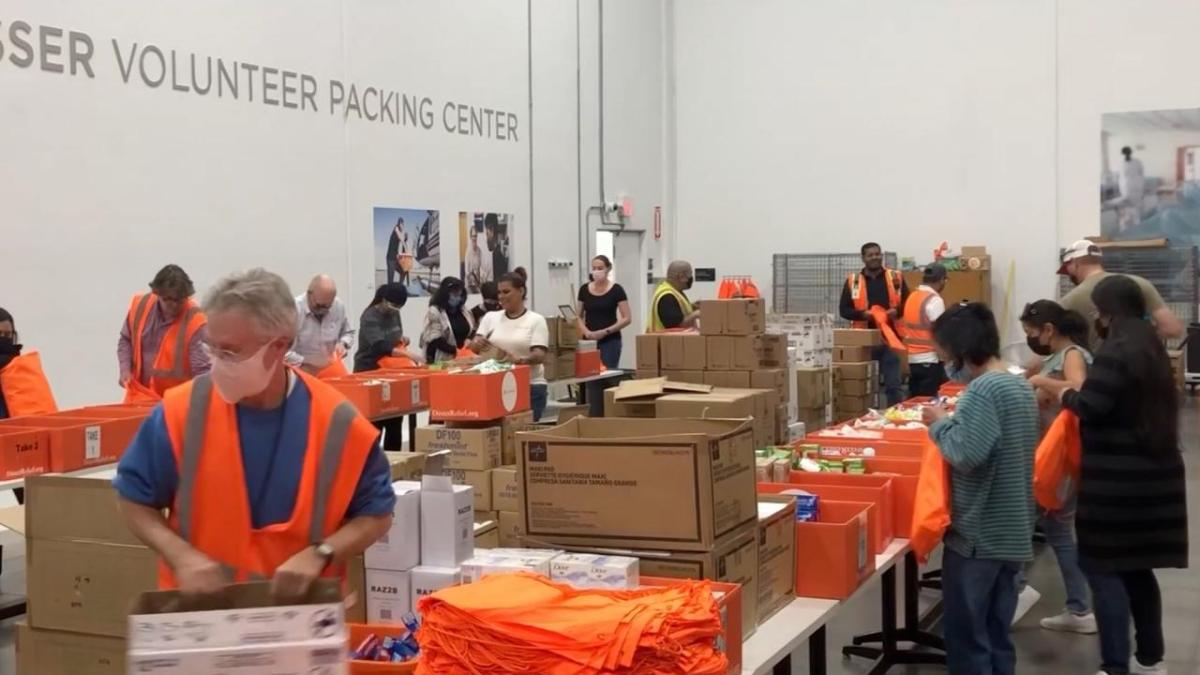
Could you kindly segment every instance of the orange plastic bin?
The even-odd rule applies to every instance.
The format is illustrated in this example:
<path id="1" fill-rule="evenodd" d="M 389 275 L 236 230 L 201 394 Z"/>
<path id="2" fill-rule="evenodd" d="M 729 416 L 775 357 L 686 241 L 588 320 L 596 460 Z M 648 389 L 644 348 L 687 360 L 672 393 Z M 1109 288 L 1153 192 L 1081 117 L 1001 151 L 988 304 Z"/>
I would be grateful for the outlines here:
<path id="1" fill-rule="evenodd" d="M 43 473 L 49 470 L 49 440 L 48 431 L 41 429 L 7 425 L 0 427 L 0 479 L 8 480 Z"/>
<path id="2" fill-rule="evenodd" d="M 867 502 L 875 506 L 870 525 L 872 546 L 875 553 L 882 553 L 897 536 L 907 537 L 909 522 L 899 523 L 895 513 L 892 479 L 888 477 L 859 474 L 815 473 L 792 471 L 789 483 L 758 483 L 759 493 L 777 493 L 787 489 L 800 489 L 819 496 L 823 500 Z"/>
<path id="3" fill-rule="evenodd" d="M 349 671 L 350 675 L 398 674 L 415 673 L 418 661 L 398 663 L 350 660 Z M 349 632 L 349 647 L 351 651 L 357 648 L 360 643 L 373 633 L 380 637 L 398 635 L 406 631 L 404 625 L 386 625 L 354 624 L 348 624 Z"/>
<path id="4" fill-rule="evenodd" d="M 839 600 L 848 598 L 875 570 L 875 557 L 869 542 L 869 510 L 872 505 L 864 502 L 846 502 L 821 500 L 819 521 L 796 523 L 796 595 L 802 597 L 830 598 Z"/>
<path id="5" fill-rule="evenodd" d="M 518 366 L 509 370 L 486 374 L 473 372 L 454 373 L 430 378 L 430 417 L 436 421 L 480 421 L 497 420 L 514 413 L 523 412 L 530 409 L 530 392 L 531 370 L 526 366 Z"/>

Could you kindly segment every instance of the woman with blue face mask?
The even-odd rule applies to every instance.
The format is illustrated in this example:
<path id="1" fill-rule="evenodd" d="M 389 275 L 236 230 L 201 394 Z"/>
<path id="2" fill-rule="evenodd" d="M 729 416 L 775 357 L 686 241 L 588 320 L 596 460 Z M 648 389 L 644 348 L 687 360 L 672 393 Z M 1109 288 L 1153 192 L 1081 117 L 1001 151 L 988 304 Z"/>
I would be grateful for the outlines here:
<path id="1" fill-rule="evenodd" d="M 429 305 L 419 343 L 425 354 L 427 361 L 431 363 L 453 360 L 475 328 L 471 313 L 466 310 L 466 289 L 462 281 L 455 277 L 445 277 L 432 297 Z"/>

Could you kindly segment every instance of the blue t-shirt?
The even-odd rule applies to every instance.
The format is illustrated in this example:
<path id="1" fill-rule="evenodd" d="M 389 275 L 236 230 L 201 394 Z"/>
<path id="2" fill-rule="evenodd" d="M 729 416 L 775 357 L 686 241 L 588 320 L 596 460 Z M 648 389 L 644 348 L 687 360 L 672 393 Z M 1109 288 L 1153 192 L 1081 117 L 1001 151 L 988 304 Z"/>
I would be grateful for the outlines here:
<path id="1" fill-rule="evenodd" d="M 239 404 L 235 407 L 248 502 L 251 510 L 252 526 L 256 529 L 287 521 L 291 518 L 300 481 L 307 444 L 311 400 L 309 389 L 297 379 L 283 406 L 272 410 L 253 409 Z M 168 434 L 161 403 L 149 415 L 119 462 L 113 484 L 121 498 L 153 508 L 167 508 L 173 504 L 179 480 L 177 465 Z M 393 512 L 395 499 L 388 462 L 376 439 L 345 515 L 345 519 L 366 515 L 387 515 Z"/>

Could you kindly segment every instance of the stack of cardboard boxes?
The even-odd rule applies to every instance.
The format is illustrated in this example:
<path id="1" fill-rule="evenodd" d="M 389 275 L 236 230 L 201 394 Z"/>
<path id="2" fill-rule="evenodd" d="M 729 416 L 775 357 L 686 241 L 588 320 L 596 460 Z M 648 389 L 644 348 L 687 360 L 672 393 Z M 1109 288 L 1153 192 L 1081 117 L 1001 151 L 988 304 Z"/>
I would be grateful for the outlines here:
<path id="1" fill-rule="evenodd" d="M 571 378 L 575 377 L 575 350 L 579 347 L 580 337 L 577 325 L 574 320 L 570 320 L 560 317 L 547 317 L 548 343 L 548 353 L 544 365 L 545 376 L 548 381 Z"/>
<path id="2" fill-rule="evenodd" d="M 833 316 L 826 314 L 770 314 L 767 321 L 770 332 L 785 336 L 789 357 L 787 362 L 789 384 L 793 387 L 789 412 L 791 419 L 805 426 L 799 432 L 821 428 L 828 423 L 832 400 L 831 379 L 831 367 L 833 359 Z"/>
<path id="3" fill-rule="evenodd" d="M 833 376 L 834 406 L 833 415 L 834 421 L 839 422 L 858 417 L 879 406 L 880 391 L 878 363 L 872 359 L 872 351 L 883 343 L 881 334 L 878 330 L 858 329 L 836 329 L 834 333 L 834 357 Z"/>
<path id="4" fill-rule="evenodd" d="M 779 437 L 787 435 L 787 418 L 779 416 L 778 391 L 774 389 L 739 389 L 714 387 L 710 385 L 676 382 L 662 377 L 621 382 L 619 387 L 605 391 L 605 418 L 687 418 L 750 419 L 754 447 L 767 447 L 779 443 Z"/>

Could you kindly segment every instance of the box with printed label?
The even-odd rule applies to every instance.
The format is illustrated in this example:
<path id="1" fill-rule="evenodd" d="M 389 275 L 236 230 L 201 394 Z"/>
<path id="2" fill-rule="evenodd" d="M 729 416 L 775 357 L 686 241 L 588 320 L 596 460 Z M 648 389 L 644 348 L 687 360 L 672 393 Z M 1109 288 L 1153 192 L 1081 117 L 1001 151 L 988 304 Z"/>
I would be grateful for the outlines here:
<path id="1" fill-rule="evenodd" d="M 35 629 L 23 623 L 18 623 L 16 637 L 17 672 L 22 674 L 49 675 L 126 675 L 125 639 L 120 638 Z"/>
<path id="2" fill-rule="evenodd" d="M 551 562 L 555 556 L 532 550 L 525 552 L 509 552 L 502 549 L 496 549 L 491 551 L 481 552 L 461 565 L 463 583 L 474 583 L 491 574 L 523 571 L 550 578 Z"/>
<path id="3" fill-rule="evenodd" d="M 398 481 L 393 484 L 393 490 L 396 496 L 392 524 L 384 535 L 364 551 L 364 563 L 367 568 L 386 570 L 406 570 L 420 564 L 420 520 L 421 500 L 420 483 L 411 481 Z"/>
<path id="4" fill-rule="evenodd" d="M 779 403 L 786 403 L 790 401 L 790 389 L 787 377 L 787 370 L 779 368 L 765 368 L 750 371 L 750 387 L 757 389 L 774 389 L 777 393 Z"/>
<path id="5" fill-rule="evenodd" d="M 692 334 L 664 334 L 659 337 L 661 362 L 660 369 L 665 370 L 703 370 L 707 363 L 707 342 L 704 336 Z"/>
<path id="6" fill-rule="evenodd" d="M 453 485 L 449 476 L 425 476 L 422 480 L 420 517 L 421 562 L 425 565 L 445 567 L 454 567 L 473 555 L 474 533 L 474 490 L 469 486 Z"/>
<path id="7" fill-rule="evenodd" d="M 467 428 L 456 425 L 452 426 L 435 425 L 416 429 L 416 447 L 418 452 L 429 453 L 444 450 L 451 450 L 447 466 L 452 469 L 484 471 L 500 465 L 502 452 L 502 429 L 499 425 L 480 428 Z"/>
<path id="8" fill-rule="evenodd" d="M 700 332 L 705 335 L 731 335 L 746 336 L 762 334 L 766 331 L 766 307 L 763 299 L 729 299 L 725 300 L 706 300 L 700 302 Z"/>
<path id="9" fill-rule="evenodd" d="M 461 571 L 458 566 L 446 567 L 421 565 L 412 569 L 410 573 L 411 598 L 410 605 L 414 613 L 419 613 L 419 600 L 444 588 L 460 584 L 462 580 Z"/>
<path id="10" fill-rule="evenodd" d="M 530 387 L 531 369 L 527 366 L 517 366 L 509 370 L 489 373 L 467 372 L 435 376 L 430 378 L 430 418 L 439 421 L 486 421 L 497 420 L 507 415 L 530 409 Z"/>
<path id="11" fill-rule="evenodd" d="M 100 413 L 88 416 L 88 410 L 74 410 L 50 415 L 21 417 L 0 422 L 0 430 L 35 430 L 44 433 L 45 446 L 48 457 L 44 470 L 60 473 L 95 465 L 112 463 L 119 459 L 133 438 L 146 415 L 132 410 L 110 416 Z M 18 473 L 33 474 L 33 466 L 13 468 Z M 40 451 L 25 454 L 36 466 Z"/>
<path id="12" fill-rule="evenodd" d="M 861 346 L 840 346 L 833 349 L 833 361 L 836 363 L 848 363 L 868 361 L 872 359 L 872 348 Z"/>
<path id="13" fill-rule="evenodd" d="M 825 405 L 830 401 L 831 381 L 831 372 L 830 368 L 796 367 L 796 401 L 799 408 L 813 408 Z"/>
<path id="14" fill-rule="evenodd" d="M 839 383 L 838 390 L 839 396 L 863 397 L 879 392 L 880 388 L 879 382 L 877 378 L 863 380 L 856 380 L 844 379 Z"/>
<path id="15" fill-rule="evenodd" d="M 621 589 L 638 587 L 639 581 L 639 561 L 635 557 L 579 553 L 565 553 L 554 558 L 551 562 L 551 578 L 555 581 L 569 584 L 577 588 L 600 588 Z"/>
<path id="16" fill-rule="evenodd" d="M 366 595 L 366 608 L 367 624 L 388 624 L 400 622 L 405 614 L 411 611 L 411 571 L 376 570 L 368 568 L 365 573 Z"/>
<path id="17" fill-rule="evenodd" d="M 523 545 L 525 534 L 522 516 L 517 512 L 499 511 L 498 530 L 500 546 L 507 547 L 518 547 Z"/>
<path id="18" fill-rule="evenodd" d="M 520 490 L 525 532 L 531 539 L 548 543 L 601 546 L 608 542 L 637 540 L 647 547 L 669 547 L 675 550 L 706 550 L 719 537 L 756 519 L 753 433 L 748 420 L 708 419 L 631 419 L 579 418 L 547 431 L 520 433 Z M 660 514 L 654 518 L 643 517 L 648 513 Z"/>
<path id="19" fill-rule="evenodd" d="M 758 544 L 758 582 L 757 623 L 760 624 L 793 599 L 796 575 L 795 534 L 795 499 L 776 497 L 770 501 L 760 494 L 757 534 Z"/>
<path id="20" fill-rule="evenodd" d="M 784 367 L 788 361 L 788 336 L 778 333 L 769 333 L 755 337 L 755 352 L 760 366 L 771 367 Z"/>
<path id="21" fill-rule="evenodd" d="M 840 362 L 834 365 L 835 376 L 839 381 L 852 380 L 863 380 L 874 379 L 878 377 L 878 364 L 874 361 L 861 361 L 859 362 Z"/>
<path id="22" fill-rule="evenodd" d="M 491 470 L 483 471 L 476 471 L 456 469 L 450 469 L 449 473 L 453 483 L 459 485 L 468 485 L 473 489 L 474 503 L 473 511 L 489 511 L 493 510 L 492 501 L 492 481 Z"/>
<path id="23" fill-rule="evenodd" d="M 498 511 L 519 511 L 519 495 L 517 473 L 517 467 L 513 465 L 499 467 L 492 472 L 492 508 Z"/>
<path id="24" fill-rule="evenodd" d="M 876 329 L 834 329 L 834 347 L 872 347 L 882 345 L 883 341 L 881 332 Z"/>
<path id="25" fill-rule="evenodd" d="M 660 336 L 656 334 L 643 334 L 636 336 L 635 341 L 637 364 L 637 369 L 642 370 L 652 370 L 657 371 L 660 367 L 660 355 L 659 351 L 660 347 Z"/>

